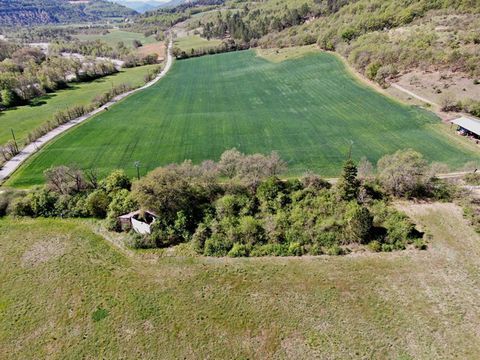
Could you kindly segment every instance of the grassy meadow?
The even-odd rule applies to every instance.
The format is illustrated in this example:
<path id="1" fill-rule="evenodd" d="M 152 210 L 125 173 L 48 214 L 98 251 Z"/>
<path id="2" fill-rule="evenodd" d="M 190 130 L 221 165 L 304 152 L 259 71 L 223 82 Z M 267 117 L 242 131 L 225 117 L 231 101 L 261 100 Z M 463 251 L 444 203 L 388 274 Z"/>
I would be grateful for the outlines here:
<path id="1" fill-rule="evenodd" d="M 35 128 L 53 119 L 54 114 L 58 111 L 77 105 L 87 105 L 99 94 L 105 93 L 114 86 L 123 83 L 129 83 L 134 86 L 141 86 L 144 82 L 144 76 L 154 67 L 153 65 L 127 69 L 119 73 L 90 82 L 80 83 L 72 83 L 69 88 L 34 99 L 30 105 L 21 106 L 7 111 L 0 112 L 0 144 L 4 144 L 11 139 L 11 134 L 10 129 L 13 129 L 18 141 L 22 144 L 24 144 L 27 134 Z"/>
<path id="2" fill-rule="evenodd" d="M 448 136 L 448 129 L 434 114 L 415 107 L 408 107 L 386 97 L 354 79 L 337 57 L 326 53 L 309 54 L 297 59 L 273 62 L 256 55 L 253 50 L 177 61 L 165 78 L 153 87 L 134 95 L 49 144 L 14 175 L 8 184 L 20 187 L 41 183 L 43 179 L 43 171 L 53 165 L 75 164 L 83 168 L 97 168 L 102 175 L 116 168 L 124 168 L 131 176 L 135 175 L 134 161 L 140 161 L 142 174 L 159 166 L 188 159 L 199 162 L 205 159 L 217 159 L 224 150 L 234 147 L 245 153 L 278 151 L 289 164 L 290 173 L 296 175 L 311 169 L 325 176 L 337 176 L 353 141 L 353 155 L 355 159 L 365 156 L 374 163 L 385 154 L 406 148 L 412 148 L 424 154 L 428 160 L 443 162 L 455 168 L 468 161 L 480 159 L 475 145 L 457 136 Z"/>
<path id="3" fill-rule="evenodd" d="M 137 252 L 122 250 L 102 238 L 97 224 L 89 220 L 0 219 L 0 359 L 32 358 L 71 359 L 97 358 L 116 359 L 150 358 L 155 359 L 189 358 L 238 359 L 252 358 L 329 359 L 361 358 L 378 359 L 474 359 L 480 357 L 480 341 L 477 329 L 480 320 L 479 299 L 480 237 L 463 221 L 460 209 L 450 204 L 405 205 L 407 211 L 432 235 L 428 250 L 378 254 L 368 253 L 337 257 L 215 259 L 207 258 L 161 256 L 155 251 Z"/>
<path id="4" fill-rule="evenodd" d="M 112 47 L 116 47 L 117 44 L 122 41 L 126 46 L 133 49 L 133 40 L 139 40 L 143 44 L 150 44 L 156 42 L 155 38 L 153 36 L 145 37 L 144 34 L 126 31 L 114 29 L 110 29 L 108 34 L 79 34 L 75 36 L 80 40 L 85 41 L 101 40 L 105 42 Z"/>
<path id="5" fill-rule="evenodd" d="M 208 40 L 201 37 L 197 35 L 190 35 L 192 36 L 187 36 L 175 39 L 174 46 L 179 48 L 183 51 L 188 52 L 192 49 L 206 49 L 213 48 L 221 44 L 222 42 L 221 40 L 215 39 Z"/>

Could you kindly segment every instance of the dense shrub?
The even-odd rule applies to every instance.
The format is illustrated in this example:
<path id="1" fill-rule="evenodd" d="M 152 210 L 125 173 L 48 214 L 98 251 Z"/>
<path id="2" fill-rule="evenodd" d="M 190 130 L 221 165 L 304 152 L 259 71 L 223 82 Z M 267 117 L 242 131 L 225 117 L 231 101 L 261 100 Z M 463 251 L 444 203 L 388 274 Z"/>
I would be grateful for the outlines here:
<path id="1" fill-rule="evenodd" d="M 110 200 L 108 196 L 105 191 L 101 190 L 95 190 L 94 192 L 90 193 L 86 199 L 86 208 L 89 214 L 94 217 L 99 218 L 105 218 L 107 214 L 108 208 L 110 204 Z"/>
<path id="2" fill-rule="evenodd" d="M 194 165 L 188 161 L 178 165 L 170 165 L 153 171 L 133 184 L 123 171 L 115 170 L 102 180 L 98 180 L 94 171 L 83 172 L 78 169 L 65 167 L 52 168 L 45 172 L 47 186 L 34 189 L 25 196 L 11 200 L 5 205 L 0 201 L 1 209 L 10 208 L 13 215 L 53 217 L 87 217 L 106 218 L 105 225 L 112 231 L 120 231 L 119 215 L 139 209 L 152 211 L 160 215 L 151 226 L 151 235 L 135 236 L 129 240 L 129 245 L 136 248 L 167 247 L 190 242 L 195 252 L 208 256 L 301 256 L 305 254 L 344 254 L 352 244 L 369 245 L 375 251 L 391 251 L 401 249 L 421 237 L 410 220 L 390 206 L 376 186 L 358 181 L 356 164 L 351 160 L 346 161 L 339 183 L 333 188 L 324 180 L 313 174 L 308 174 L 302 179 L 282 180 L 276 176 L 285 164 L 275 155 L 245 155 L 231 149 L 222 155 L 219 163 L 210 162 Z M 391 165 L 388 174 L 397 176 Z"/>

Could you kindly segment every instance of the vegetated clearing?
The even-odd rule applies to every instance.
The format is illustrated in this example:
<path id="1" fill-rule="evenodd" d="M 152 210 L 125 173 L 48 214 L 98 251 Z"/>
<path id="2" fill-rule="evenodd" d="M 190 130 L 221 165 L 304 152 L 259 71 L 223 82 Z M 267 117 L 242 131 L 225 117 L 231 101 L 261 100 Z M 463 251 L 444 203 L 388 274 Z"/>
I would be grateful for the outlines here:
<path id="1" fill-rule="evenodd" d="M 432 235 L 428 250 L 378 254 L 369 253 L 338 257 L 227 259 L 158 256 L 156 251 L 137 252 L 128 256 L 88 229 L 98 226 L 88 220 L 0 219 L 0 353 L 2 359 L 33 358 L 213 358 L 217 359 L 246 358 L 336 358 L 421 359 L 480 358 L 480 341 L 477 329 L 480 318 L 478 299 L 480 295 L 480 237 L 463 221 L 460 209 L 451 204 L 405 205 L 404 208 Z"/>
<path id="2" fill-rule="evenodd" d="M 90 82 L 80 83 L 71 83 L 69 88 L 55 92 L 33 100 L 31 105 L 20 106 L 10 110 L 0 112 L 0 144 L 3 144 L 12 138 L 10 129 L 14 130 L 17 140 L 20 144 L 24 144 L 27 134 L 34 129 L 52 119 L 55 113 L 60 110 L 79 105 L 88 105 L 94 99 L 96 95 L 105 93 L 115 86 L 122 83 L 128 83 L 134 86 L 139 86 L 143 84 L 145 75 L 155 67 L 154 65 L 148 66 L 126 69 L 119 73 Z"/>
<path id="3" fill-rule="evenodd" d="M 256 51 L 257 56 L 261 57 L 269 61 L 277 63 L 288 60 L 292 60 L 301 58 L 307 54 L 318 53 L 317 45 L 311 45 L 309 46 L 303 46 L 280 48 L 257 48 Z"/>
<path id="4" fill-rule="evenodd" d="M 215 39 L 208 40 L 201 37 L 197 35 L 190 35 L 192 36 L 187 36 L 175 39 L 174 46 L 179 48 L 183 51 L 188 52 L 192 49 L 208 49 L 213 48 L 221 44 L 222 42 L 221 40 Z"/>
<path id="5" fill-rule="evenodd" d="M 83 168 L 97 168 L 103 175 L 115 168 L 124 168 L 130 176 L 136 175 L 134 161 L 140 161 L 142 174 L 159 166 L 188 159 L 199 162 L 205 159 L 217 159 L 224 150 L 234 147 L 245 153 L 278 151 L 289 164 L 291 175 L 311 170 L 325 176 L 337 176 L 353 142 L 353 156 L 356 160 L 363 156 L 375 163 L 382 155 L 406 148 L 412 148 L 422 153 L 430 161 L 445 162 L 454 168 L 462 166 L 465 162 L 480 159 L 476 146 L 457 136 L 450 136 L 450 130 L 434 114 L 417 108 L 405 106 L 380 94 L 355 80 L 337 57 L 326 53 L 309 54 L 299 59 L 273 63 L 259 57 L 252 50 L 178 61 L 164 79 L 153 87 L 132 96 L 51 143 L 16 173 L 8 184 L 15 186 L 27 186 L 43 182 L 43 171 L 53 165 L 77 165 Z"/>
<path id="6" fill-rule="evenodd" d="M 79 34 L 75 36 L 82 41 L 88 41 L 101 40 L 105 42 L 112 47 L 116 47 L 119 42 L 123 42 L 126 47 L 133 48 L 133 40 L 139 40 L 143 44 L 150 44 L 156 42 L 154 36 L 145 37 L 144 34 L 126 31 L 114 29 L 110 29 L 108 34 Z"/>
<path id="7" fill-rule="evenodd" d="M 165 59 L 166 55 L 165 53 L 166 47 L 164 42 L 157 42 L 155 43 L 148 44 L 142 46 L 137 49 L 138 54 L 146 56 L 154 53 L 157 54 L 159 60 L 161 59 Z"/>

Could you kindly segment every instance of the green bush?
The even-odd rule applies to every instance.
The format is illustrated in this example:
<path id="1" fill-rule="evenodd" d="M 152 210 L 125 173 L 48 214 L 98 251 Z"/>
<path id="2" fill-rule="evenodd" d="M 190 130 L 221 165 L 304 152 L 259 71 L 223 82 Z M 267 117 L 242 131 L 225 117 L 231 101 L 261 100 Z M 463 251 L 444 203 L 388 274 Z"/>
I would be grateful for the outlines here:
<path id="1" fill-rule="evenodd" d="M 206 240 L 211 236 L 211 232 L 207 225 L 206 226 L 204 223 L 200 223 L 192 237 L 192 246 L 195 251 L 199 254 L 203 254 Z"/>
<path id="2" fill-rule="evenodd" d="M 368 244 L 369 249 L 373 252 L 378 252 L 382 251 L 382 243 L 381 245 L 379 241 L 374 240 Z"/>
<path id="3" fill-rule="evenodd" d="M 103 183 L 105 190 L 108 194 L 122 190 L 130 190 L 131 186 L 131 182 L 130 180 L 123 170 L 114 170 L 104 179 Z"/>
<path id="4" fill-rule="evenodd" d="M 371 63 L 366 67 L 365 72 L 366 77 L 371 80 L 375 80 L 376 77 L 378 72 L 382 65 L 381 64 L 377 62 L 372 62 L 374 63 Z"/>
<path id="5" fill-rule="evenodd" d="M 50 191 L 45 188 L 41 188 L 33 191 L 26 197 L 29 198 L 31 210 L 34 217 L 51 217 L 57 215 L 56 210 L 56 203 L 58 198 L 56 194 Z"/>
<path id="6" fill-rule="evenodd" d="M 210 238 L 205 241 L 204 250 L 204 255 L 208 256 L 212 256 L 221 257 L 226 256 L 230 250 L 232 248 L 233 244 L 221 238 L 221 236 L 217 234 L 213 234 Z"/>
<path id="7" fill-rule="evenodd" d="M 337 256 L 342 255 L 346 252 L 338 245 L 334 245 L 326 249 L 326 254 L 333 256 Z"/>
<path id="8" fill-rule="evenodd" d="M 250 253 L 250 256 L 254 257 L 271 256 L 288 256 L 288 245 L 282 244 L 267 244 L 263 245 L 258 245 L 254 246 Z"/>
<path id="9" fill-rule="evenodd" d="M 347 209 L 345 216 L 346 227 L 345 228 L 345 235 L 349 243 L 354 242 L 362 244 L 366 243 L 369 239 L 369 238 L 373 224 L 373 218 L 368 209 L 359 205 L 358 203 L 354 202 L 350 202 Z"/>
<path id="10" fill-rule="evenodd" d="M 324 254 L 322 247 L 317 244 L 311 245 L 308 249 L 307 253 L 310 253 L 308 254 L 316 256 Z"/>
<path id="11" fill-rule="evenodd" d="M 90 215 L 96 218 L 105 218 L 107 214 L 108 209 L 110 202 L 108 195 L 102 190 L 96 190 L 88 195 L 85 205 Z"/>
<path id="12" fill-rule="evenodd" d="M 12 208 L 13 204 L 16 199 L 19 199 L 25 196 L 25 193 L 22 191 L 18 191 L 10 189 L 2 190 L 4 191 L 0 193 L 0 217 L 2 217 L 6 215 L 11 212 L 12 212 Z"/>
<path id="13" fill-rule="evenodd" d="M 33 217 L 34 215 L 31 205 L 30 199 L 27 197 L 22 197 L 20 198 L 14 199 L 11 205 L 11 214 L 15 216 L 28 216 Z"/>
<path id="14" fill-rule="evenodd" d="M 152 237 L 135 233 L 132 233 L 129 238 L 126 242 L 126 245 L 134 249 L 147 249 L 156 248 L 157 246 L 155 242 Z"/>
<path id="15" fill-rule="evenodd" d="M 409 242 L 410 236 L 415 228 L 411 221 L 409 220 L 407 216 L 401 213 L 395 211 L 390 214 L 385 221 L 384 225 L 387 230 L 387 242 L 390 244 L 405 244 Z"/>
<path id="16" fill-rule="evenodd" d="M 427 245 L 425 241 L 425 240 L 418 238 L 419 239 L 415 239 L 413 245 L 414 243 L 414 247 L 419 250 L 425 250 L 427 249 Z"/>
<path id="17" fill-rule="evenodd" d="M 289 256 L 301 256 L 304 254 L 304 250 L 300 243 L 296 242 L 293 242 L 288 245 L 288 249 L 287 252 Z"/>
<path id="18" fill-rule="evenodd" d="M 247 246 L 243 244 L 237 243 L 236 242 L 228 253 L 228 256 L 231 257 L 248 257 L 249 253 L 249 250 Z"/>

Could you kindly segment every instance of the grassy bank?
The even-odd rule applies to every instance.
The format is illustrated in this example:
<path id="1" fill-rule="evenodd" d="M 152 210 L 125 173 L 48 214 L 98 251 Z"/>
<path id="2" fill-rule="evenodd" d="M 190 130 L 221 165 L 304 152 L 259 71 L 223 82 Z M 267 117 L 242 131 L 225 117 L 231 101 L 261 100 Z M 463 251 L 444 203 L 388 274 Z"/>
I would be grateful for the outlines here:
<path id="1" fill-rule="evenodd" d="M 432 236 L 428 252 L 413 251 L 388 254 L 370 254 L 341 257 L 258 259 L 158 258 L 155 251 L 126 255 L 88 229 L 96 226 L 89 222 L 57 220 L 0 220 L 0 255 L 0 356 L 5 359 L 22 358 L 212 358 L 391 358 L 400 359 L 437 358 L 478 358 L 480 354 L 479 338 L 475 330 L 480 319 L 480 311 L 475 305 L 479 296 L 479 238 L 462 220 L 460 210 L 451 204 L 435 205 L 408 205 L 407 209 Z"/>

